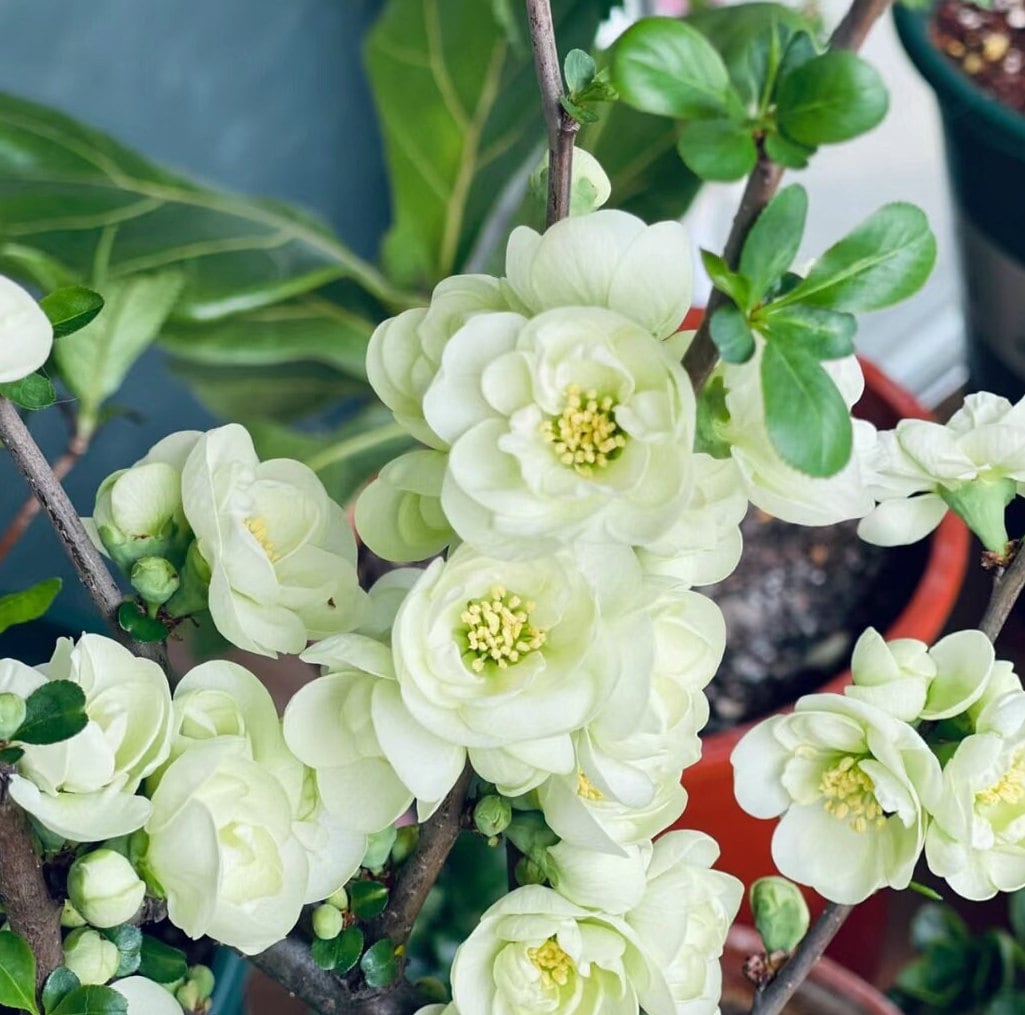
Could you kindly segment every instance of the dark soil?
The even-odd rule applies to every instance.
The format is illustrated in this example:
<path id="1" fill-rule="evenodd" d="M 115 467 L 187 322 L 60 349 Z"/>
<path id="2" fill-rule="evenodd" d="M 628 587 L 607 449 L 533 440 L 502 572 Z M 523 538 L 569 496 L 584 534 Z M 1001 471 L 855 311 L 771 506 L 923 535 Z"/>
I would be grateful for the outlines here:
<path id="1" fill-rule="evenodd" d="M 959 0 L 943 0 L 936 9 L 932 29 L 933 42 L 944 53 L 983 89 L 1011 108 L 1025 114 L 1025 0 L 995 0 L 985 7 Z"/>

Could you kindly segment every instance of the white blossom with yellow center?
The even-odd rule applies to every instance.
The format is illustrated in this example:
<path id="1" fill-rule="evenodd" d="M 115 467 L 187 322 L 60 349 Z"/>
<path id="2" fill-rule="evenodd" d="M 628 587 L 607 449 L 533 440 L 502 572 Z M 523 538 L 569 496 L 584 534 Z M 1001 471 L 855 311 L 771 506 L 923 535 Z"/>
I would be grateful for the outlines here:
<path id="1" fill-rule="evenodd" d="M 925 841 L 927 815 L 939 802 L 942 780 L 938 761 L 915 729 L 875 706 L 840 695 L 822 694 L 800 698 L 793 714 L 769 717 L 742 738 L 732 755 L 737 800 L 748 813 L 763 818 L 782 816 L 772 838 L 772 856 L 781 874 L 811 887 L 832 901 L 848 904 L 860 902 L 880 887 L 906 888 Z"/>

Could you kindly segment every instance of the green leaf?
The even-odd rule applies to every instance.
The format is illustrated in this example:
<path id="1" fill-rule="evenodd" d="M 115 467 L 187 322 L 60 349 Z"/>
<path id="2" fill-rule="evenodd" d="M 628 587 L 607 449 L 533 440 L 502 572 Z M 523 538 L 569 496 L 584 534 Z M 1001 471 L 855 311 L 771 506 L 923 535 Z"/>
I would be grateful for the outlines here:
<path id="1" fill-rule="evenodd" d="M 73 736 L 85 727 L 87 720 L 85 709 L 85 693 L 80 685 L 68 680 L 52 680 L 33 691 L 26 699 L 26 719 L 10 739 L 29 744 L 50 744 L 60 742 Z"/>
<path id="2" fill-rule="evenodd" d="M 706 453 L 717 459 L 726 459 L 731 457 L 731 444 L 722 437 L 722 432 L 730 419 L 730 414 L 726 405 L 726 391 L 724 382 L 721 376 L 715 376 L 703 386 L 697 398 L 695 451 Z"/>
<path id="3" fill-rule="evenodd" d="M 927 904 L 920 907 L 912 918 L 910 928 L 910 938 L 913 948 L 918 952 L 924 952 L 940 942 L 963 944 L 968 942 L 969 934 L 967 926 L 961 917 L 949 906 L 937 904 Z"/>
<path id="4" fill-rule="evenodd" d="M 789 139 L 774 131 L 770 131 L 766 135 L 764 142 L 764 149 L 769 158 L 786 168 L 801 169 L 806 168 L 810 158 L 815 152 L 816 148 L 803 145 Z"/>
<path id="5" fill-rule="evenodd" d="M 100 294 L 83 286 L 75 285 L 56 289 L 38 302 L 53 326 L 54 339 L 64 337 L 77 331 L 93 320 L 104 306 L 104 299 Z"/>
<path id="6" fill-rule="evenodd" d="M 149 935 L 144 934 L 140 946 L 140 963 L 138 974 L 162 984 L 170 984 L 182 979 L 186 976 L 188 968 L 188 960 L 183 952 Z"/>
<path id="7" fill-rule="evenodd" d="M 210 320 L 268 305 L 315 288 L 334 278 L 348 277 L 386 302 L 408 306 L 409 295 L 397 291 L 376 269 L 359 259 L 311 216 L 277 202 L 257 200 L 209 189 L 147 161 L 105 135 L 41 105 L 8 95 L 0 95 L 0 233 L 6 241 L 41 251 L 82 280 L 107 294 L 108 283 L 133 275 L 183 269 L 187 278 L 175 314 L 194 320 Z"/>
<path id="8" fill-rule="evenodd" d="M 1025 1009 L 1025 992 L 1018 990 L 1005 990 L 994 997 L 983 1011 L 981 1015 L 1020 1015 Z"/>
<path id="9" fill-rule="evenodd" d="M 84 985 L 68 993 L 50 1015 L 128 1015 L 128 1000 L 110 987 L 95 985 Z"/>
<path id="10" fill-rule="evenodd" d="M 67 994 L 81 986 L 78 976 L 72 970 L 65 966 L 60 966 L 55 969 L 46 980 L 42 992 L 42 999 L 44 1010 L 49 1014 L 60 1003 Z"/>
<path id="11" fill-rule="evenodd" d="M 360 920 L 369 920 L 383 912 L 387 904 L 389 895 L 388 889 L 384 884 L 371 880 L 358 880 L 350 883 L 347 888 L 351 910 Z"/>
<path id="12" fill-rule="evenodd" d="M 316 939 L 311 946 L 311 954 L 314 961 L 320 968 L 343 975 L 355 966 L 363 951 L 364 935 L 360 928 L 354 926 L 345 929 L 336 937 L 330 940 Z"/>
<path id="13" fill-rule="evenodd" d="M 393 222 L 383 244 L 383 258 L 390 275 L 403 283 L 430 286 L 459 269 L 474 246 L 500 192 L 545 137 L 538 111 L 537 88 L 530 50 L 511 46 L 509 33 L 495 17 L 491 3 L 440 4 L 435 0 L 389 0 L 365 43 L 365 60 L 382 130 L 391 187 Z M 562 51 L 590 46 L 607 4 L 598 0 L 554 0 L 551 13 Z M 518 3 L 513 11 L 521 37 L 527 37 L 525 7 Z"/>
<path id="14" fill-rule="evenodd" d="M 136 926 L 129 924 L 123 924 L 118 926 L 102 930 L 101 933 L 117 946 L 120 954 L 120 962 L 114 976 L 118 978 L 134 974 L 138 969 L 141 962 L 142 931 Z"/>
<path id="15" fill-rule="evenodd" d="M 710 321 L 709 333 L 720 353 L 723 360 L 730 363 L 746 363 L 755 352 L 754 336 L 743 312 L 730 302 L 714 311 Z"/>
<path id="16" fill-rule="evenodd" d="M 712 181 L 732 181 L 746 176 L 754 167 L 757 161 L 757 150 L 750 125 L 725 117 L 711 119 L 693 120 L 685 123 L 681 129 L 677 146 L 678 153 L 689 169 L 702 179 Z"/>
<path id="17" fill-rule="evenodd" d="M 642 111 L 677 118 L 687 118 L 717 116 L 741 105 L 739 97 L 732 89 L 726 67 L 718 53 L 701 33 L 684 22 L 669 18 L 645 18 L 632 25 L 617 41 L 613 52 L 612 79 L 622 99 Z"/>
<path id="18" fill-rule="evenodd" d="M 126 280 L 109 282 L 106 286 L 106 307 L 104 313 L 90 324 L 54 347 L 54 358 L 66 385 L 80 400 L 80 415 L 94 426 L 103 402 L 118 390 L 132 365 L 155 338 L 176 303 L 184 283 L 184 275 L 176 270 L 157 274 L 136 276 Z"/>
<path id="19" fill-rule="evenodd" d="M 148 616 L 134 600 L 125 600 L 119 608 L 117 614 L 119 626 L 135 640 L 140 642 L 149 643 L 164 641 L 168 636 L 168 629 L 161 621 L 153 617 Z"/>
<path id="20" fill-rule="evenodd" d="M 754 323 L 755 328 L 770 341 L 785 343 L 819 360 L 834 359 L 851 355 L 855 350 L 853 339 L 857 329 L 857 321 L 853 315 L 829 310 L 825 308 L 800 304 L 788 305 L 775 310 L 772 303 L 758 311 Z"/>
<path id="21" fill-rule="evenodd" d="M 783 276 L 797 254 L 804 231 L 808 203 L 807 194 L 802 186 L 794 184 L 779 191 L 765 209 L 759 214 L 744 243 L 739 262 L 739 272 L 750 280 L 751 293 L 755 302 L 760 301 L 773 284 Z"/>
<path id="22" fill-rule="evenodd" d="M 858 313 L 890 306 L 915 292 L 923 285 L 932 269 L 936 255 L 936 242 L 924 213 L 914 205 L 898 202 L 884 206 L 828 250 L 815 262 L 806 278 L 778 302 L 785 303 L 803 302 L 838 310 Z"/>
<path id="23" fill-rule="evenodd" d="M 30 410 L 40 410 L 48 407 L 56 401 L 56 393 L 53 385 L 47 377 L 40 373 L 33 373 L 21 379 L 12 382 L 0 383 L 0 394 L 9 399 L 20 407 Z"/>
<path id="24" fill-rule="evenodd" d="M 19 747 L 7 747 L 0 751 L 0 763 L 12 765 L 17 763 L 24 754 L 24 749 Z"/>
<path id="25" fill-rule="evenodd" d="M 27 589 L 0 597 L 0 633 L 15 625 L 28 622 L 37 619 L 45 614 L 62 588 L 62 579 L 55 577 L 38 582 Z"/>
<path id="26" fill-rule="evenodd" d="M 35 997 L 36 960 L 29 945 L 18 935 L 11 931 L 2 931 L 0 935 L 0 1004 L 39 1015 Z"/>
<path id="27" fill-rule="evenodd" d="M 867 131 L 878 124 L 885 116 L 888 106 L 888 96 L 885 84 L 871 65 L 853 53 L 845 50 L 833 50 L 811 59 L 792 70 L 781 79 L 776 98 L 776 121 L 781 131 L 794 141 L 809 146 L 846 141 Z"/>
<path id="28" fill-rule="evenodd" d="M 815 358 L 789 346 L 769 343 L 762 352 L 761 379 L 767 428 L 771 442 L 784 461 L 800 471 L 814 477 L 828 477 L 840 471 L 849 460 L 852 446 L 852 427 L 848 408 L 832 380 Z"/>
<path id="29" fill-rule="evenodd" d="M 1019 943 L 1025 944 L 1025 889 L 1020 889 L 1008 894 L 1008 916 L 1010 925 Z"/>
<path id="30" fill-rule="evenodd" d="M 703 265 L 715 287 L 727 295 L 740 307 L 747 307 L 751 300 L 751 289 L 749 281 L 741 275 L 732 271 L 722 257 L 704 249 L 700 251 Z"/>
<path id="31" fill-rule="evenodd" d="M 394 946 L 390 939 L 385 938 L 376 942 L 364 953 L 360 962 L 360 966 L 368 986 L 377 988 L 386 986 L 395 981 L 399 974 L 399 970 L 395 954 Z"/>
<path id="32" fill-rule="evenodd" d="M 583 91 L 593 82 L 597 72 L 597 66 L 590 54 L 580 49 L 573 49 L 568 52 L 564 61 L 564 76 L 567 88 L 571 94 Z"/>

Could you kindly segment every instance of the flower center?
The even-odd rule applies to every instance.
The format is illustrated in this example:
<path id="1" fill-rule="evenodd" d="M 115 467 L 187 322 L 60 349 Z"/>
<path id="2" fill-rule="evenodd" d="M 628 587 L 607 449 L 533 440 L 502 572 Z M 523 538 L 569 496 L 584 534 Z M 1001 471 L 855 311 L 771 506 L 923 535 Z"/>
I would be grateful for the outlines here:
<path id="1" fill-rule="evenodd" d="M 882 828 L 886 820 L 883 809 L 876 799 L 872 779 L 862 771 L 854 757 L 848 755 L 821 776 L 819 790 L 825 798 L 824 805 L 826 811 L 841 821 L 850 817 L 850 828 L 859 833 L 866 831 L 871 825 Z"/>
<path id="2" fill-rule="evenodd" d="M 561 463 L 585 477 L 592 476 L 595 467 L 604 468 L 617 457 L 626 443 L 626 436 L 620 430 L 614 418 L 615 403 L 612 397 L 607 395 L 599 397 L 596 391 L 592 390 L 582 394 L 578 385 L 570 385 L 566 392 L 566 406 L 559 416 L 554 417 L 542 424 L 542 434 L 546 442 L 551 444 Z"/>
<path id="3" fill-rule="evenodd" d="M 976 800 L 979 804 L 992 806 L 1000 803 L 1017 804 L 1025 800 L 1025 751 L 1019 749 L 1014 755 L 1010 765 L 1002 777 L 992 785 L 976 794 Z"/>
<path id="4" fill-rule="evenodd" d="M 593 801 L 599 801 L 605 798 L 603 793 L 593 784 L 582 770 L 578 770 L 577 789 L 577 795 L 586 800 Z"/>
<path id="5" fill-rule="evenodd" d="M 469 601 L 459 618 L 466 625 L 465 634 L 469 667 L 479 674 L 488 662 L 494 663 L 501 669 L 507 669 L 510 663 L 516 663 L 525 655 L 540 648 L 546 642 L 546 632 L 529 623 L 535 604 L 507 591 L 503 586 L 495 585 L 487 596 Z"/>
<path id="6" fill-rule="evenodd" d="M 253 518 L 246 518 L 243 523 L 256 539 L 264 551 L 269 560 L 273 563 L 280 559 L 280 555 L 275 549 L 269 538 L 266 521 L 261 515 Z"/>
<path id="7" fill-rule="evenodd" d="M 527 954 L 530 960 L 539 971 L 541 975 L 541 982 L 544 988 L 549 989 L 565 986 L 571 973 L 575 971 L 574 963 L 568 954 L 560 947 L 555 938 L 551 937 L 538 947 L 527 949 Z"/>

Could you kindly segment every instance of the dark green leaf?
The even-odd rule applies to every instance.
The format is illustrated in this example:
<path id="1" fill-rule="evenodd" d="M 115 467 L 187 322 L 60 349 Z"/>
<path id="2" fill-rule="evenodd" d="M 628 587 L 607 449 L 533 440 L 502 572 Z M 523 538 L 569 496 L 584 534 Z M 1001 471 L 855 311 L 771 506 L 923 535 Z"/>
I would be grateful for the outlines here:
<path id="1" fill-rule="evenodd" d="M 182 979 L 187 975 L 188 963 L 185 955 L 182 951 L 148 935 L 143 935 L 140 947 L 140 959 L 139 974 L 162 984 L 170 984 Z"/>
<path id="2" fill-rule="evenodd" d="M 702 179 L 713 181 L 732 181 L 746 176 L 754 167 L 757 161 L 757 149 L 754 142 L 751 129 L 747 124 L 724 117 L 705 120 L 693 120 L 685 123 L 681 129 L 677 146 L 678 153 L 689 169 Z"/>
<path id="3" fill-rule="evenodd" d="M 815 152 L 817 148 L 802 145 L 783 136 L 777 132 L 771 131 L 766 136 L 764 142 L 765 151 L 769 158 L 787 168 L 802 169 L 807 167 L 809 159 Z"/>
<path id="4" fill-rule="evenodd" d="M 597 72 L 596 64 L 593 58 L 586 52 L 580 49 L 571 49 L 564 60 L 564 75 L 568 91 L 572 94 L 586 89 L 593 81 Z"/>
<path id="5" fill-rule="evenodd" d="M 776 121 L 781 131 L 791 139 L 808 146 L 846 141 L 876 126 L 885 116 L 888 105 L 888 95 L 885 85 L 873 67 L 850 51 L 833 50 L 811 59 L 787 73 L 780 82 L 777 94 Z"/>
<path id="6" fill-rule="evenodd" d="M 88 720 L 85 711 L 85 695 L 80 685 L 69 680 L 51 680 L 31 693 L 26 700 L 26 718 L 11 739 L 30 744 L 52 744 L 69 738 L 84 728 Z"/>
<path id="7" fill-rule="evenodd" d="M 24 749 L 19 747 L 8 747 L 0 751 L 0 763 L 12 765 L 17 763 L 24 754 Z"/>
<path id="8" fill-rule="evenodd" d="M 801 302 L 857 313 L 889 306 L 912 294 L 922 286 L 930 273 L 936 257 L 936 242 L 924 213 L 913 205 L 898 202 L 886 205 L 824 253 L 812 267 L 806 279 L 787 294 L 781 302 Z"/>
<path id="9" fill-rule="evenodd" d="M 563 109 L 579 123 L 584 124 L 592 124 L 597 122 L 600 118 L 598 114 L 584 106 L 576 103 L 564 96 L 559 99 Z"/>
<path id="10" fill-rule="evenodd" d="M 704 267 L 715 287 L 730 297 L 738 306 L 747 307 L 751 297 L 751 288 L 747 279 L 740 275 L 730 270 L 726 262 L 722 257 L 707 250 L 701 250 L 701 256 Z"/>
<path id="11" fill-rule="evenodd" d="M 145 643 L 165 641 L 169 633 L 166 626 L 156 618 L 148 616 L 134 600 L 125 600 L 118 609 L 118 623 L 123 630 L 130 634 L 134 640 Z"/>
<path id="12" fill-rule="evenodd" d="M 937 943 L 944 942 L 959 944 L 967 942 L 969 937 L 967 926 L 959 915 L 949 906 L 934 904 L 927 904 L 920 907 L 911 920 L 910 937 L 913 948 L 918 952 L 924 952 Z"/>
<path id="13" fill-rule="evenodd" d="M 730 443 L 721 436 L 722 430 L 731 418 L 725 401 L 726 389 L 722 377 L 715 376 L 701 388 L 697 401 L 695 451 L 706 453 L 717 459 L 727 459 L 731 457 Z"/>
<path id="14" fill-rule="evenodd" d="M 20 407 L 30 410 L 38 410 L 49 407 L 56 401 L 56 392 L 50 380 L 44 375 L 40 373 L 33 373 L 21 379 L 12 382 L 0 383 L 0 394 L 9 399 Z"/>
<path id="15" fill-rule="evenodd" d="M 37 619 L 46 613 L 62 586 L 62 579 L 55 577 L 40 582 L 22 591 L 0 597 L 0 632 L 18 624 L 24 623 Z"/>
<path id="16" fill-rule="evenodd" d="M 364 953 L 360 962 L 360 966 L 368 986 L 377 988 L 386 986 L 393 982 L 399 974 L 399 970 L 395 955 L 394 946 L 390 939 L 385 938 L 376 942 Z"/>
<path id="17" fill-rule="evenodd" d="M 740 105 L 740 99 L 733 90 L 723 61 L 707 39 L 691 26 L 670 18 L 646 18 L 637 22 L 622 35 L 615 45 L 612 68 L 613 83 L 624 101 L 645 112 L 680 118 L 716 116 Z"/>
<path id="18" fill-rule="evenodd" d="M 813 357 L 787 346 L 770 343 L 764 347 L 761 364 L 761 380 L 768 434 L 773 445 L 783 460 L 796 469 L 814 477 L 828 477 L 840 471 L 849 461 L 852 445 L 852 427 L 848 408 L 832 380 Z"/>
<path id="19" fill-rule="evenodd" d="M 36 960 L 28 944 L 18 935 L 11 931 L 2 931 L 0 935 L 0 1004 L 37 1014 L 38 1010 L 35 1000 L 35 988 Z"/>
<path id="20" fill-rule="evenodd" d="M 1008 899 L 1008 915 L 1010 925 L 1019 943 L 1025 944 L 1025 889 L 1020 889 L 1009 894 Z"/>
<path id="21" fill-rule="evenodd" d="M 992 999 L 987 1007 L 983 1010 L 982 1015 L 1020 1015 L 1025 1009 L 1025 991 L 1005 990 Z"/>
<path id="22" fill-rule="evenodd" d="M 349 895 L 350 909 L 360 920 L 368 920 L 380 914 L 386 907 L 389 895 L 387 887 L 383 884 L 370 880 L 359 880 L 349 883 L 347 890 Z"/>
<path id="23" fill-rule="evenodd" d="M 42 1000 L 44 1009 L 48 1014 L 60 1003 L 67 994 L 81 986 L 78 976 L 66 966 L 60 966 L 53 971 L 47 979 L 42 989 Z"/>
<path id="24" fill-rule="evenodd" d="M 710 321 L 709 333 L 724 361 L 731 363 L 746 363 L 754 353 L 755 347 L 754 335 L 742 311 L 730 302 L 714 311 Z"/>
<path id="25" fill-rule="evenodd" d="M 757 330 L 770 340 L 787 344 L 819 360 L 834 359 L 851 355 L 854 351 L 853 338 L 857 329 L 857 321 L 853 315 L 834 311 L 821 307 L 796 304 L 780 307 L 776 312 L 771 303 L 759 311 L 754 323 Z"/>
<path id="26" fill-rule="evenodd" d="M 114 990 L 106 986 L 86 985 L 69 992 L 53 1011 L 51 1015 L 128 1015 L 127 999 Z"/>
<path id="27" fill-rule="evenodd" d="M 793 184 L 781 190 L 758 216 L 745 241 L 740 257 L 739 270 L 749 281 L 754 302 L 761 301 L 768 290 L 786 272 L 798 251 L 803 234 L 807 212 L 807 193 L 801 185 Z"/>
<path id="28" fill-rule="evenodd" d="M 74 333 L 93 320 L 104 306 L 104 299 L 100 294 L 83 286 L 74 285 L 55 290 L 39 301 L 40 306 L 46 314 L 53 327 L 54 338 L 60 338 Z"/>
<path id="29" fill-rule="evenodd" d="M 964 953 L 947 950 L 914 961 L 901 968 L 897 978 L 897 986 L 914 998 L 944 1010 L 959 997 L 963 990 L 962 986 L 968 974 Z"/>
<path id="30" fill-rule="evenodd" d="M 100 931 L 119 948 L 120 963 L 114 977 L 120 978 L 133 974 L 138 970 L 141 960 L 142 932 L 138 927 L 129 924 L 125 924 Z"/>
<path id="31" fill-rule="evenodd" d="M 364 941 L 364 935 L 358 927 L 348 927 L 332 940 L 315 939 L 311 946 L 311 954 L 314 961 L 320 968 L 343 975 L 355 966 L 362 953 Z"/>

